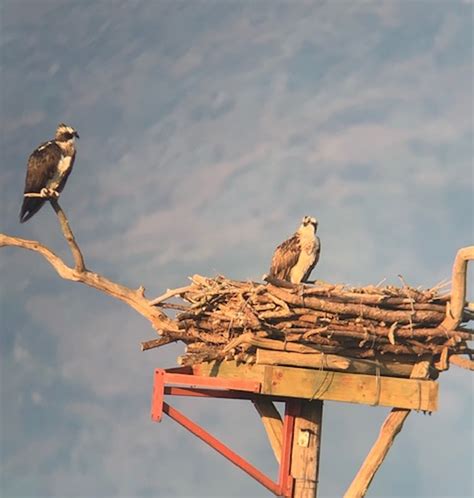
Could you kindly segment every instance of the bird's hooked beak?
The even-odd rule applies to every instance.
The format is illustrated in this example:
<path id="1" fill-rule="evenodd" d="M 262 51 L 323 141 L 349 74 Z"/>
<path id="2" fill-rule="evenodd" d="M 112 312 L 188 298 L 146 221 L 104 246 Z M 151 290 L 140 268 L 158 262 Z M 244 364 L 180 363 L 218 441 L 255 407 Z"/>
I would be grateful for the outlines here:
<path id="1" fill-rule="evenodd" d="M 77 131 L 74 131 L 73 134 L 73 136 L 77 138 L 78 140 L 80 137 Z"/>

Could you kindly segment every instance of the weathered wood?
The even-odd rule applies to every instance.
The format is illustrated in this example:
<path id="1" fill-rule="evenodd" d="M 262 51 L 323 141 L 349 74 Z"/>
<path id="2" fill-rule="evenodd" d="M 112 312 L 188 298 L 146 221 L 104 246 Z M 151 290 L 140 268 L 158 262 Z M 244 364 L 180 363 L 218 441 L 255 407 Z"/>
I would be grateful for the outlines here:
<path id="1" fill-rule="evenodd" d="M 345 494 L 343 498 L 363 498 L 365 495 L 369 486 L 393 443 L 395 438 L 401 430 L 405 421 L 411 410 L 405 409 L 393 408 L 385 420 L 382 426 L 378 437 L 361 467 Z M 426 378 L 429 373 L 430 361 L 421 361 L 414 366 L 411 376 L 413 380 Z"/>
<path id="2" fill-rule="evenodd" d="M 162 346 L 176 341 L 178 339 L 173 339 L 172 337 L 166 336 L 167 337 L 163 337 L 146 341 L 141 342 L 141 350 L 144 351 Z"/>
<path id="3" fill-rule="evenodd" d="M 284 352 L 261 349 L 257 349 L 256 354 L 256 363 L 266 365 L 276 365 L 295 366 L 313 368 L 323 368 L 327 370 L 332 370 L 345 371 L 349 369 L 351 363 L 349 359 L 335 355 L 318 353 L 312 354 L 305 354 L 293 352 Z"/>
<path id="4" fill-rule="evenodd" d="M 58 218 L 59 223 L 64 236 L 70 248 L 75 264 L 75 270 L 78 272 L 84 272 L 86 269 L 84 260 L 83 255 L 76 241 L 73 233 L 70 227 L 69 222 L 64 212 L 60 206 L 57 199 L 53 198 L 50 198 L 49 201 Z"/>
<path id="5" fill-rule="evenodd" d="M 276 459 L 279 464 L 281 459 L 282 443 L 283 423 L 280 414 L 271 400 L 260 397 L 252 401 L 260 416 Z"/>
<path id="6" fill-rule="evenodd" d="M 317 495 L 322 426 L 323 401 L 319 400 L 307 401 L 301 401 L 300 413 L 295 420 L 295 427 L 292 453 L 291 474 L 294 479 L 293 498 L 315 498 Z"/>
<path id="7" fill-rule="evenodd" d="M 211 278 L 193 276 L 191 285 L 168 291 L 157 299 L 159 306 L 172 305 L 163 299 L 179 296 L 187 305 L 179 304 L 185 310 L 173 319 L 179 328 L 195 338 L 190 341 L 184 336 L 182 342 L 204 342 L 205 348 L 189 348 L 179 359 L 179 364 L 190 365 L 206 361 L 237 359 L 253 362 L 256 348 L 305 353 L 317 352 L 360 359 L 376 359 L 380 356 L 392 355 L 410 357 L 409 362 L 413 364 L 425 355 L 435 356 L 439 364 L 438 356 L 470 354 L 467 343 L 473 336 L 472 331 L 458 326 L 453 330 L 442 329 L 439 324 L 445 319 L 447 295 L 440 295 L 439 290 L 446 285 L 441 282 L 430 289 L 414 289 L 403 282 L 403 287 L 374 285 L 356 288 L 341 284 L 330 284 L 318 281 L 313 285 L 266 285 L 255 282 L 229 280 L 222 276 Z M 275 341 L 275 344 L 259 342 L 267 340 Z M 408 375 L 407 368 L 402 375 Z"/>
<path id="8" fill-rule="evenodd" d="M 401 377 L 409 378 L 413 367 L 413 363 L 405 363 L 398 361 L 391 361 L 382 359 L 378 360 L 368 360 L 351 358 L 328 354 L 315 353 L 311 354 L 305 354 L 294 352 L 284 352 L 261 349 L 257 349 L 256 356 L 256 364 L 292 366 L 311 368 L 321 368 L 327 370 L 344 371 L 354 373 Z"/>
<path id="9" fill-rule="evenodd" d="M 297 306 L 303 306 L 314 309 L 344 315 L 358 317 L 366 317 L 374 320 L 403 323 L 431 322 L 438 323 L 443 320 L 443 314 L 438 311 L 416 310 L 414 312 L 382 309 L 364 304 L 338 303 L 314 297 L 303 297 L 272 285 L 270 285 L 272 294 L 290 304 Z"/>
<path id="10" fill-rule="evenodd" d="M 377 440 L 361 468 L 348 489 L 344 495 L 344 498 L 363 498 L 376 472 L 382 463 L 395 438 L 402 428 L 404 423 L 411 410 L 405 409 L 393 408 L 383 424 Z"/>
<path id="11" fill-rule="evenodd" d="M 194 373 L 198 375 L 257 380 L 262 383 L 261 394 L 309 399 L 318 399 L 370 405 L 377 405 L 431 411 L 437 411 L 438 391 L 438 385 L 435 381 L 427 380 L 419 380 L 371 375 L 357 374 L 301 368 L 237 364 L 233 361 L 223 361 L 197 364 L 193 366 Z"/>
<path id="12" fill-rule="evenodd" d="M 449 363 L 468 370 L 473 371 L 474 371 L 474 361 L 467 359 L 469 358 L 464 358 L 458 355 L 453 355 L 449 357 Z"/>
<path id="13" fill-rule="evenodd" d="M 474 246 L 469 246 L 459 250 L 455 258 L 452 271 L 452 285 L 451 298 L 448 310 L 446 316 L 441 325 L 442 328 L 446 330 L 454 330 L 461 322 L 466 299 L 466 288 L 467 260 L 474 260 Z"/>
<path id="14" fill-rule="evenodd" d="M 272 349 L 282 351 L 288 351 L 304 353 L 314 353 L 319 351 L 317 348 L 310 345 L 300 344 L 296 344 L 273 339 L 268 339 L 263 337 L 259 337 L 252 333 L 244 333 L 231 341 L 224 347 L 223 352 L 227 352 L 243 344 L 247 344 L 265 349 Z"/>
<path id="15" fill-rule="evenodd" d="M 193 286 L 190 285 L 175 289 L 168 289 L 165 293 L 150 301 L 150 305 L 157 305 L 170 298 L 171 297 L 178 296 L 184 294 L 192 288 L 192 287 Z"/>
<path id="16" fill-rule="evenodd" d="M 92 272 L 87 269 L 83 270 L 67 266 L 62 259 L 47 247 L 37 241 L 8 236 L 0 233 L 0 247 L 12 246 L 13 247 L 18 247 L 39 253 L 56 271 L 61 278 L 72 281 L 79 282 L 96 289 L 108 295 L 124 302 L 150 321 L 155 330 L 178 330 L 175 322 L 157 308 L 150 305 L 148 300 L 144 296 L 144 290 L 142 286 L 137 289 L 132 289 L 116 283 L 97 273 Z M 75 256 L 76 266 L 79 266 L 77 256 Z"/>

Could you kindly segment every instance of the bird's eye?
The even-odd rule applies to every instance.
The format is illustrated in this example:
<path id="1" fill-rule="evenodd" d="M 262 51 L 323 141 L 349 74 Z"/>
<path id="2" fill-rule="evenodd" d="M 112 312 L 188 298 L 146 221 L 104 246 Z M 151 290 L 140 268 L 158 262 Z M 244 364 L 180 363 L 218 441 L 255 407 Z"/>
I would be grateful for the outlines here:
<path id="1" fill-rule="evenodd" d="M 68 132 L 64 134 L 64 136 L 67 140 L 71 140 L 69 139 L 73 138 L 73 134 Z"/>

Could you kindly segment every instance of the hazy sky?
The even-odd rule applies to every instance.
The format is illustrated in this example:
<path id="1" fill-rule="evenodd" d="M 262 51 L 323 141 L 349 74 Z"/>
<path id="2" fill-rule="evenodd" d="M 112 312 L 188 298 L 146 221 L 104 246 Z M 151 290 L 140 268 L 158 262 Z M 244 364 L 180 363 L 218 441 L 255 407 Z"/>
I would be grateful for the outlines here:
<path id="1" fill-rule="evenodd" d="M 18 223 L 27 156 L 37 145 L 51 137 L 59 121 L 73 125 L 81 134 L 75 168 L 61 199 L 90 268 L 129 286 L 144 285 L 150 298 L 173 286 L 185 285 L 191 273 L 258 279 L 267 271 L 273 248 L 294 231 L 303 214 L 317 216 L 323 251 L 314 278 L 357 285 L 386 281 L 399 284 L 398 273 L 410 284 L 428 287 L 449 276 L 455 251 L 473 241 L 473 4 L 469 1 L 316 1 L 2 0 L 0 9 L 1 83 L 1 232 L 42 241 L 71 261 L 49 205 L 23 226 Z M 4 248 L 0 256 L 1 302 L 0 495 L 5 498 L 202 497 L 266 497 L 269 493 L 170 420 L 153 425 L 149 415 L 153 368 L 173 366 L 182 345 L 141 353 L 138 342 L 155 337 L 149 323 L 124 305 L 78 284 L 62 281 L 38 255 Z M 473 375 L 454 368 L 440 377 L 440 410 L 431 416 L 412 413 L 368 492 L 369 497 L 457 497 L 473 495 Z M 325 403 L 319 497 L 341 497 L 374 440 L 388 409 Z M 273 456 L 254 408 L 249 403 L 200 400 L 172 400 L 177 405 L 267 472 L 274 472 Z"/>

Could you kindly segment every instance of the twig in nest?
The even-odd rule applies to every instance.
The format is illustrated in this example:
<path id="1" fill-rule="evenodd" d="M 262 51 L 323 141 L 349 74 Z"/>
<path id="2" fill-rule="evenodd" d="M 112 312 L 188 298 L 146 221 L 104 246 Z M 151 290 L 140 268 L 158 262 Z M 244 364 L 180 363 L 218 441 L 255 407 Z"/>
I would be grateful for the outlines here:
<path id="1" fill-rule="evenodd" d="M 155 348 L 174 342 L 176 342 L 178 339 L 170 337 L 162 337 L 160 338 L 141 342 L 141 351 L 144 351 Z"/>
<path id="2" fill-rule="evenodd" d="M 451 355 L 449 358 L 449 363 L 457 366 L 461 368 L 467 369 L 471 371 L 474 371 L 474 361 L 464 358 L 459 355 Z"/>
<path id="3" fill-rule="evenodd" d="M 179 295 L 181 295 L 193 289 L 193 285 L 189 285 L 187 286 L 182 287 L 175 289 L 168 289 L 165 293 L 150 301 L 150 305 L 156 305 L 172 297 Z"/>
<path id="4" fill-rule="evenodd" d="M 412 331 L 413 329 L 413 325 L 412 318 L 415 314 L 415 309 L 413 304 L 414 302 L 413 298 L 410 296 L 407 290 L 409 288 L 401 274 L 397 275 L 401 281 L 403 285 L 403 289 L 408 299 L 411 306 L 412 315 L 409 316 L 410 322 L 410 327 Z"/>

